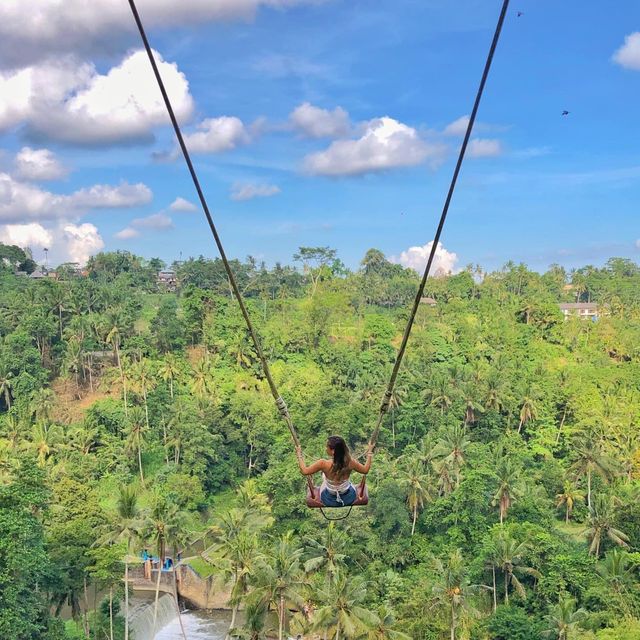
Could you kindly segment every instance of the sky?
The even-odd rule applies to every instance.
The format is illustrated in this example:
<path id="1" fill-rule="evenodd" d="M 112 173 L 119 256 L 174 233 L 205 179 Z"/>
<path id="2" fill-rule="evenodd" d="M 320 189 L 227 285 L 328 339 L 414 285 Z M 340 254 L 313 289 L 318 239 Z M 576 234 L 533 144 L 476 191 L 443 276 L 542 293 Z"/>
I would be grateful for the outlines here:
<path id="1" fill-rule="evenodd" d="M 499 0 L 138 0 L 138 7 L 228 255 L 289 264 L 298 246 L 330 246 L 354 270 L 369 248 L 380 248 L 390 260 L 418 269 L 424 267 L 501 5 Z M 635 0 L 518 0 L 511 4 L 437 256 L 436 267 L 453 271 L 472 263 L 493 271 L 511 259 L 542 271 L 555 262 L 569 269 L 621 256 L 640 261 L 640 4 Z M 39 263 L 48 248 L 49 263 L 83 262 L 99 251 L 125 250 L 167 261 L 217 254 L 140 41 L 126 0 L 4 0 L 0 5 L 0 242 L 29 246 Z"/>

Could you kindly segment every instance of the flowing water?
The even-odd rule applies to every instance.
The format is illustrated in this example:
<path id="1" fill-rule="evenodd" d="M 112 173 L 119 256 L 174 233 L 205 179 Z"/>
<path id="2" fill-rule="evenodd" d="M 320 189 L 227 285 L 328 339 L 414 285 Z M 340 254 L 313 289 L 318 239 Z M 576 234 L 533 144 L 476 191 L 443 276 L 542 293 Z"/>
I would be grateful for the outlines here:
<path id="1" fill-rule="evenodd" d="M 199 611 L 188 611 L 182 614 L 182 618 L 187 640 L 223 640 L 230 623 L 231 613 L 224 611 L 209 612 Z M 178 620 L 176 617 L 155 636 L 155 640 L 183 640 Z"/>

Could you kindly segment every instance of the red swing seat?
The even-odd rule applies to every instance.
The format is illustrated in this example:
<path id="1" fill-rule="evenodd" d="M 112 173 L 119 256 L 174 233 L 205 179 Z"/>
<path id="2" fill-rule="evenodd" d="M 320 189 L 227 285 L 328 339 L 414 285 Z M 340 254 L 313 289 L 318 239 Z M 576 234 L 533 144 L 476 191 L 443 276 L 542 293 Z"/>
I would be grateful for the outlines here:
<path id="1" fill-rule="evenodd" d="M 306 503 L 307 507 L 323 509 L 328 508 L 345 508 L 343 507 L 329 507 L 323 504 L 320 499 L 320 494 L 321 486 L 315 486 L 312 494 L 310 487 L 307 488 Z M 352 505 L 345 505 L 346 507 L 361 506 L 366 506 L 369 502 L 369 496 L 367 486 L 360 483 L 356 488 L 356 499 Z"/>

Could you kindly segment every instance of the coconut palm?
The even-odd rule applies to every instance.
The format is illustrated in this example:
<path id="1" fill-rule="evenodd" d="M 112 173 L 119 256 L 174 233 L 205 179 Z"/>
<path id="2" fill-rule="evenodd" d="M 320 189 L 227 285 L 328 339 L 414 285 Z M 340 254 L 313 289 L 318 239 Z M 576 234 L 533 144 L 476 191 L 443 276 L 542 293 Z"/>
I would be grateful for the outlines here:
<path id="1" fill-rule="evenodd" d="M 575 449 L 576 460 L 570 468 L 577 476 L 582 477 L 586 476 L 587 482 L 587 505 L 590 510 L 592 506 L 592 476 L 594 473 L 602 477 L 605 481 L 612 477 L 614 473 L 614 463 L 604 450 L 600 441 L 596 440 L 593 434 L 587 434 L 585 442 L 583 436 Z"/>
<path id="2" fill-rule="evenodd" d="M 147 359 L 142 358 L 132 366 L 132 389 L 141 396 L 143 400 L 146 428 L 149 429 L 148 393 L 149 391 L 153 389 L 156 383 L 152 375 L 151 364 Z"/>
<path id="3" fill-rule="evenodd" d="M 478 590 L 468 582 L 466 564 L 460 549 L 455 549 L 444 562 L 438 558 L 434 558 L 433 562 L 435 579 L 431 586 L 432 601 L 431 606 L 442 610 L 449 621 L 450 640 L 456 640 L 458 629 L 462 622 L 464 617 L 477 617 L 477 612 L 470 602 L 469 597 Z"/>
<path id="4" fill-rule="evenodd" d="M 165 355 L 160 365 L 158 372 L 163 381 L 169 384 L 170 394 L 172 401 L 174 397 L 174 383 L 181 374 L 182 370 L 179 362 L 177 358 L 174 354 L 170 353 Z"/>
<path id="5" fill-rule="evenodd" d="M 374 622 L 372 627 L 365 632 L 362 636 L 363 640 L 411 640 L 410 636 L 396 629 L 396 620 L 393 612 L 387 605 L 383 605 L 378 608 L 376 614 L 379 622 Z"/>
<path id="6" fill-rule="evenodd" d="M 293 540 L 292 532 L 288 532 L 277 539 L 271 551 L 262 559 L 256 576 L 257 590 L 263 601 L 275 605 L 278 618 L 278 640 L 283 640 L 289 603 L 301 607 L 305 601 L 302 594 L 305 583 L 301 560 L 304 550 L 296 546 Z"/>
<path id="7" fill-rule="evenodd" d="M 516 540 L 506 531 L 501 531 L 496 538 L 494 545 L 495 549 L 494 561 L 497 568 L 503 573 L 504 581 L 504 600 L 505 604 L 509 604 L 509 590 L 512 586 L 519 595 L 524 598 L 526 594 L 525 589 L 523 585 L 518 578 L 517 574 L 525 574 L 538 578 L 542 575 L 536 570 L 523 564 L 525 554 L 527 550 L 527 545 Z"/>
<path id="8" fill-rule="evenodd" d="M 503 456 L 498 459 L 496 466 L 496 474 L 498 481 L 498 487 L 492 501 L 492 506 L 499 506 L 500 522 L 502 525 L 507 515 L 509 510 L 513 503 L 520 495 L 520 488 L 519 483 L 521 470 L 509 456 Z"/>
<path id="9" fill-rule="evenodd" d="M 590 545 L 589 550 L 589 554 L 599 557 L 601 545 L 604 539 L 607 538 L 616 545 L 628 547 L 629 538 L 625 533 L 614 527 L 615 517 L 615 506 L 613 497 L 605 495 L 597 495 L 595 505 L 590 509 L 589 518 L 589 526 L 584 532 Z"/>
<path id="10" fill-rule="evenodd" d="M 141 452 L 148 426 L 145 419 L 145 415 L 140 407 L 132 407 L 129 413 L 128 424 L 127 445 L 129 449 L 137 451 L 137 458 L 141 483 L 144 487 L 144 479 Z"/>
<path id="11" fill-rule="evenodd" d="M 452 470 L 456 485 L 459 486 L 461 475 L 461 469 L 465 463 L 465 455 L 470 441 L 463 426 L 456 425 L 446 430 L 436 443 L 433 452 L 434 459 L 439 460 L 447 465 L 448 468 Z"/>
<path id="12" fill-rule="evenodd" d="M 565 522 L 568 524 L 576 501 L 583 500 L 585 496 L 571 481 L 565 479 L 563 490 L 562 492 L 556 495 L 556 507 L 559 508 L 563 506 L 565 507 Z"/>
<path id="13" fill-rule="evenodd" d="M 627 617 L 631 617 L 632 613 L 628 604 L 628 596 L 630 591 L 634 588 L 637 565 L 630 560 L 630 555 L 625 551 L 617 548 L 611 550 L 606 553 L 605 558 L 596 565 L 596 570 L 603 580 L 618 598 L 622 609 Z"/>
<path id="14" fill-rule="evenodd" d="M 129 640 L 129 565 L 134 543 L 139 537 L 142 527 L 142 514 L 138 505 L 138 494 L 135 488 L 130 486 L 120 486 L 115 512 L 111 514 L 110 521 L 103 526 L 104 533 L 99 540 L 98 544 L 112 544 L 122 542 L 126 542 L 126 554 L 124 558 L 125 608 L 124 616 L 125 620 L 125 640 Z"/>
<path id="15" fill-rule="evenodd" d="M 407 505 L 412 515 L 412 524 L 411 535 L 414 536 L 417 519 L 418 511 L 424 508 L 425 502 L 433 500 L 431 477 L 425 470 L 419 458 L 411 458 L 399 466 L 398 484 L 403 488 L 406 496 Z"/>
<path id="16" fill-rule="evenodd" d="M 521 433 L 522 429 L 528 422 L 536 419 L 538 411 L 535 398 L 532 397 L 530 391 L 523 399 L 520 408 L 519 418 L 518 433 Z"/>
<path id="17" fill-rule="evenodd" d="M 542 634 L 546 637 L 556 640 L 571 640 L 573 633 L 581 622 L 586 619 L 587 613 L 583 608 L 575 610 L 576 601 L 568 597 L 562 597 L 559 602 L 550 609 L 550 612 L 546 619 L 548 627 Z"/>
<path id="18" fill-rule="evenodd" d="M 347 558 L 346 552 L 349 542 L 347 535 L 341 530 L 336 528 L 335 523 L 331 522 L 325 529 L 322 537 L 317 540 L 308 537 L 305 541 L 307 546 L 305 554 L 304 569 L 307 574 L 324 569 L 329 577 L 333 578 L 336 574 L 344 565 Z"/>
<path id="19" fill-rule="evenodd" d="M 242 600 L 248 591 L 250 579 L 255 575 L 258 563 L 262 560 L 258 550 L 258 535 L 272 522 L 270 517 L 262 507 L 251 506 L 247 508 L 246 501 L 243 506 L 233 508 L 219 517 L 215 524 L 210 527 L 206 533 L 214 535 L 214 543 L 202 553 L 202 557 L 219 571 L 225 583 L 231 586 L 230 603 L 232 607 L 232 617 L 227 637 L 235 626 L 237 613 Z"/>
<path id="20" fill-rule="evenodd" d="M 0 395 L 4 400 L 7 409 L 11 409 L 12 397 L 11 391 L 13 386 L 13 373 L 3 361 L 0 365 Z"/>
<path id="21" fill-rule="evenodd" d="M 322 631 L 333 640 L 360 638 L 380 625 L 380 620 L 377 615 L 363 606 L 367 595 L 367 585 L 364 579 L 359 576 L 352 578 L 341 571 L 336 576 L 334 580 L 325 584 L 323 588 L 319 590 L 318 595 L 322 604 L 315 613 L 312 627 L 317 631 Z"/>

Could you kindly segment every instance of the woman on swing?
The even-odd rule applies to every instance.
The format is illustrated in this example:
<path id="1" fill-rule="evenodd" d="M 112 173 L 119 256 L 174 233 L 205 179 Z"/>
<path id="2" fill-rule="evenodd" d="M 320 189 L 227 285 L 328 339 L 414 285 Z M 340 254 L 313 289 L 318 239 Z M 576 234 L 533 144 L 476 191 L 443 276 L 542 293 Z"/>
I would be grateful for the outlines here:
<path id="1" fill-rule="evenodd" d="M 323 473 L 323 481 L 320 490 L 320 500 L 325 507 L 340 507 L 353 505 L 357 498 L 357 491 L 350 479 L 351 472 L 355 471 L 364 475 L 368 473 L 371 467 L 373 453 L 369 451 L 364 465 L 352 458 L 345 440 L 339 436 L 330 436 L 327 441 L 326 450 L 331 459 L 320 459 L 308 466 L 305 465 L 301 447 L 295 447 L 300 470 L 304 476 L 312 475 L 320 471 Z"/>

